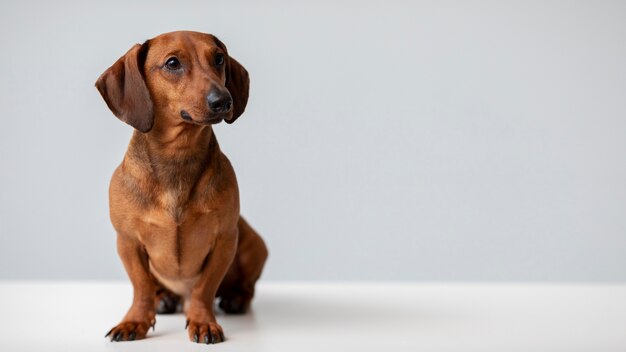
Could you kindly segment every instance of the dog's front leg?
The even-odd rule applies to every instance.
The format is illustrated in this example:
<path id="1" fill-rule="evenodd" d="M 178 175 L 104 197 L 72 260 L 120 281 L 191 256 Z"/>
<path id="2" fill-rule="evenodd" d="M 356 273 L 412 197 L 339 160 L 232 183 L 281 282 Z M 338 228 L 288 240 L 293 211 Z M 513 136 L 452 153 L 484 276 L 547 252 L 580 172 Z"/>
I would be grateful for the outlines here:
<path id="1" fill-rule="evenodd" d="M 236 251 L 237 241 L 237 230 L 236 229 L 229 233 L 221 236 L 217 239 L 214 247 L 209 254 L 200 277 L 192 290 L 187 315 L 187 327 L 190 340 L 197 343 L 218 343 L 224 341 L 224 336 L 222 328 L 216 321 L 213 310 L 213 305 L 218 287 L 225 275 L 232 262 Z"/>
<path id="2" fill-rule="evenodd" d="M 132 283 L 134 291 L 133 301 L 131 306 L 126 315 L 120 323 L 109 331 L 106 336 L 111 336 L 111 341 L 127 341 L 144 338 L 150 327 L 154 325 L 155 321 L 155 306 L 154 302 L 156 291 L 156 283 L 154 278 L 149 271 L 148 256 L 144 248 L 138 240 L 132 236 L 128 236 L 118 233 L 117 242 L 118 252 L 124 265 L 126 271 Z"/>

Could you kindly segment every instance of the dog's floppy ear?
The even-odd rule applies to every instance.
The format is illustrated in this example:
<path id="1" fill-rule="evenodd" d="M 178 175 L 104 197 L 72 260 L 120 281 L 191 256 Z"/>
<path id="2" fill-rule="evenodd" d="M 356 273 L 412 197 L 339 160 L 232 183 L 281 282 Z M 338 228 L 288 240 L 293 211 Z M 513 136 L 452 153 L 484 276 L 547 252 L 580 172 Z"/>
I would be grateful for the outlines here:
<path id="1" fill-rule="evenodd" d="M 224 120 L 229 124 L 233 123 L 239 116 L 241 116 L 245 109 L 247 104 L 249 91 L 249 84 L 250 82 L 248 72 L 239 62 L 229 55 L 226 46 L 218 39 L 214 37 L 217 44 L 226 54 L 227 58 L 226 67 L 226 86 L 233 100 L 233 113 L 232 118 Z"/>
<path id="2" fill-rule="evenodd" d="M 227 66 L 226 87 L 229 91 L 233 100 L 233 114 L 231 119 L 224 120 L 229 124 L 234 122 L 239 116 L 241 116 L 245 109 L 247 104 L 249 92 L 249 76 L 247 70 L 237 61 L 233 58 L 229 56 Z"/>
<path id="3" fill-rule="evenodd" d="M 99 77 L 95 84 L 105 101 L 107 105 L 116 117 L 140 131 L 145 133 L 151 130 L 154 123 L 153 104 L 145 80 L 143 72 L 143 68 L 146 57 L 148 42 L 142 45 L 138 44 L 134 45 L 126 54 L 119 59 Z"/>

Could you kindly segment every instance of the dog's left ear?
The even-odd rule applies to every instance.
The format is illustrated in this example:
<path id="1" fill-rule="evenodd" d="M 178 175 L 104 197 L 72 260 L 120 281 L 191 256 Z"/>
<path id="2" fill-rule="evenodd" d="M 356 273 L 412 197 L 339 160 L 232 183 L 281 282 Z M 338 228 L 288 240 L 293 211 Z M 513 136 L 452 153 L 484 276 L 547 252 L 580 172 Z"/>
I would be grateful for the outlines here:
<path id="1" fill-rule="evenodd" d="M 95 84 L 108 106 L 115 116 L 143 133 L 149 132 L 152 128 L 154 123 L 153 104 L 145 80 L 143 72 L 143 68 L 147 53 L 148 41 L 142 45 L 138 44 L 134 45 L 125 55 L 120 58 L 98 78 Z"/>
<path id="2" fill-rule="evenodd" d="M 249 93 L 249 84 L 250 82 L 248 72 L 239 62 L 229 55 L 226 47 L 219 39 L 214 38 L 218 46 L 225 52 L 227 57 L 226 68 L 226 86 L 233 100 L 233 114 L 231 118 L 224 120 L 229 124 L 233 123 L 237 118 L 243 114 L 247 104 Z"/>
<path id="3" fill-rule="evenodd" d="M 249 93 L 249 76 L 247 70 L 237 61 L 229 55 L 226 70 L 227 70 L 226 87 L 229 91 L 233 100 L 233 113 L 232 118 L 225 121 L 228 123 L 233 123 L 237 118 L 243 114 L 247 104 Z"/>

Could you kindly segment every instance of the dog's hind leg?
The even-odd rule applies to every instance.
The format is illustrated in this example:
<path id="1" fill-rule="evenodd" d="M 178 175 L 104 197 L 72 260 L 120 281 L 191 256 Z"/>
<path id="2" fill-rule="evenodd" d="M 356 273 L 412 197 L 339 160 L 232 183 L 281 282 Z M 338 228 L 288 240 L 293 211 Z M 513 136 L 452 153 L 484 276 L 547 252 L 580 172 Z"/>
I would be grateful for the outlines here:
<path id="1" fill-rule="evenodd" d="M 265 244 L 261 238 L 251 226 L 240 216 L 238 223 L 239 237 L 237 251 L 233 262 L 219 288 L 216 296 L 220 298 L 219 306 L 224 312 L 232 314 L 242 314 L 246 312 L 254 295 L 255 284 L 260 276 L 268 254 Z"/>

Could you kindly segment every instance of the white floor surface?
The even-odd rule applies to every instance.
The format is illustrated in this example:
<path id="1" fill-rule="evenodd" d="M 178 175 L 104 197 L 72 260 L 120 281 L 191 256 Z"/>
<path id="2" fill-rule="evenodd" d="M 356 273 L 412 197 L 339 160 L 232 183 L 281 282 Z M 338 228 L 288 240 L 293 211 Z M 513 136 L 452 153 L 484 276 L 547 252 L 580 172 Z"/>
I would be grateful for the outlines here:
<path id="1" fill-rule="evenodd" d="M 122 318 L 132 297 L 131 287 L 128 283 L 104 282 L 0 282 L 0 352 L 23 351 L 221 351 L 270 352 L 347 351 L 479 351 L 483 352 L 540 351 L 626 352 L 626 284 L 505 284 L 429 283 L 404 284 L 380 283 L 260 283 L 251 313 L 243 316 L 227 316 L 218 313 L 218 322 L 223 326 L 227 341 L 217 345 L 199 345 L 189 342 L 184 327 L 184 315 L 157 316 L 156 331 L 151 331 L 145 340 L 111 343 L 103 335 Z"/>

